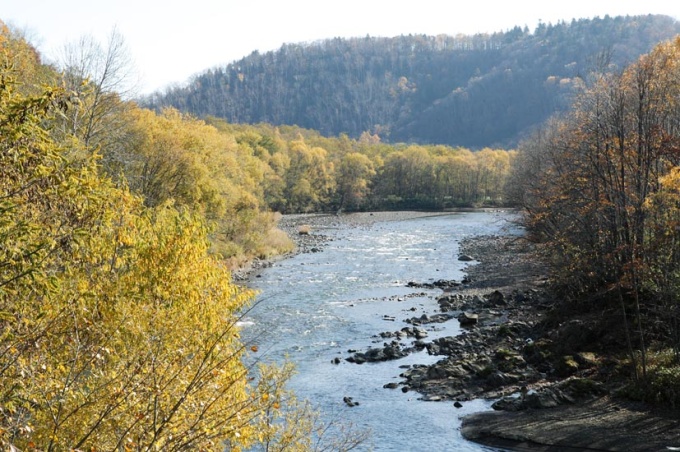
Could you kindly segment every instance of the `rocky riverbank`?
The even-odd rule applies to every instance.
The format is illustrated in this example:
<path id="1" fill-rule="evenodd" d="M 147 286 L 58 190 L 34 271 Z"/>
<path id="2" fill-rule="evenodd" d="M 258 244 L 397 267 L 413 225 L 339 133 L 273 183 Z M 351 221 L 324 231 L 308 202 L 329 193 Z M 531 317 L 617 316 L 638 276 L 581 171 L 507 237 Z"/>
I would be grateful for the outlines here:
<path id="1" fill-rule="evenodd" d="M 445 358 L 431 366 L 406 372 L 404 384 L 434 400 L 455 400 L 460 403 L 471 398 L 497 399 L 493 406 L 496 411 L 477 413 L 463 418 L 462 433 L 467 439 L 510 450 L 574 451 L 581 450 L 616 451 L 650 451 L 673 450 L 680 445 L 680 413 L 676 410 L 654 407 L 616 396 L 627 380 L 618 359 L 621 349 L 619 338 L 609 336 L 607 324 L 617 318 L 583 316 L 560 322 L 556 301 L 549 291 L 546 270 L 531 244 L 521 239 L 505 237 L 475 237 L 463 243 L 463 250 L 481 263 L 469 268 L 469 283 L 444 293 L 438 300 L 443 312 L 467 313 L 464 318 L 475 318 L 464 335 L 437 340 L 427 349 Z"/>
<path id="2" fill-rule="evenodd" d="M 477 413 L 463 418 L 462 433 L 465 438 L 487 445 L 522 451 L 647 451 L 680 450 L 680 415 L 678 411 L 632 401 L 618 395 L 629 377 L 621 362 L 623 340 L 609 333 L 619 329 L 607 327 L 620 319 L 615 315 L 602 314 L 573 317 L 564 322 L 558 310 L 559 305 L 547 289 L 547 279 L 539 259 L 529 244 L 507 247 L 508 239 L 490 240 L 480 237 L 472 240 L 467 251 L 482 262 L 469 270 L 475 286 L 488 290 L 484 295 L 464 293 L 441 298 L 466 301 L 450 307 L 482 313 L 498 311 L 500 320 L 481 322 L 465 336 L 446 340 L 447 357 L 433 368 L 444 370 L 439 372 L 428 369 L 429 373 L 445 379 L 421 379 L 410 377 L 417 389 L 428 393 L 442 391 L 449 395 L 454 387 L 456 398 L 479 397 L 498 399 L 492 406 L 497 411 Z M 476 345 L 464 347 L 472 341 Z"/>
<path id="3" fill-rule="evenodd" d="M 619 338 L 608 336 L 607 322 L 617 321 L 615 317 L 593 318 L 586 316 L 560 321 L 556 301 L 548 290 L 549 281 L 543 264 L 533 245 L 518 237 L 474 237 L 462 242 L 462 252 L 473 257 L 480 264 L 469 267 L 467 281 L 454 287 L 445 288 L 438 300 L 442 313 L 454 314 L 466 329 L 464 334 L 439 339 L 425 345 L 429 353 L 443 356 L 440 361 L 432 365 L 408 369 L 403 375 L 402 389 L 418 391 L 427 400 L 450 400 L 460 404 L 473 398 L 496 399 L 493 412 L 476 413 L 463 419 L 462 433 L 467 439 L 510 450 L 576 451 L 581 450 L 616 451 L 661 451 L 680 446 L 680 413 L 631 401 L 616 395 L 626 380 L 617 357 L 621 350 Z"/>
<path id="4" fill-rule="evenodd" d="M 463 419 L 462 436 L 477 442 L 511 450 L 607 450 L 653 451 L 680 446 L 680 419 L 677 412 L 654 409 L 615 396 L 625 378 L 616 355 L 620 350 L 620 338 L 608 335 L 607 322 L 618 322 L 615 316 L 599 315 L 562 321 L 548 288 L 549 284 L 545 270 L 532 244 L 520 237 L 487 236 L 468 238 L 461 243 L 461 256 L 479 262 L 467 268 L 467 277 L 461 281 L 412 281 L 407 284 L 414 289 L 413 296 L 421 296 L 419 289 L 442 289 L 436 300 L 439 308 L 436 313 L 408 318 L 409 327 L 377 334 L 384 346 L 352 351 L 343 360 L 357 364 L 374 361 L 397 360 L 414 351 L 424 350 L 440 359 L 435 364 L 405 366 L 399 382 L 386 383 L 385 389 L 417 393 L 424 400 L 461 405 L 472 399 L 483 398 L 496 400 L 493 412 L 476 413 Z M 321 252 L 332 237 L 331 228 L 366 227 L 375 222 L 412 218 L 433 214 L 416 212 L 387 212 L 370 214 L 285 216 L 280 226 L 297 242 L 297 252 Z M 458 321 L 464 329 L 463 334 L 429 340 L 427 331 L 437 323 Z"/>

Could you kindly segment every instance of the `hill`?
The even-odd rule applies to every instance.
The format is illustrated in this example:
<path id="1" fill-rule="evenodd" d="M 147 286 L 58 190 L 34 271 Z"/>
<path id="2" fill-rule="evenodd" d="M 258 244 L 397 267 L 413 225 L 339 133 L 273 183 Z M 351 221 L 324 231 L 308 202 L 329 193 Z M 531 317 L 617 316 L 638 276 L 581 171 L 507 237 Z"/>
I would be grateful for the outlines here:
<path id="1" fill-rule="evenodd" d="M 476 149 L 484 147 L 512 147 L 535 126 L 551 115 L 567 108 L 572 94 L 586 83 L 588 74 L 605 67 L 623 68 L 659 43 L 680 33 L 680 23 L 668 16 L 648 15 L 575 20 L 553 24 L 540 24 L 532 33 L 525 27 L 492 34 L 445 36 L 408 35 L 389 38 L 372 37 L 326 40 L 312 43 L 286 44 L 276 51 L 252 54 L 227 66 L 212 68 L 196 76 L 185 86 L 175 87 L 148 97 L 141 102 L 152 108 L 171 106 L 199 117 L 215 116 L 233 123 L 261 123 L 296 125 L 318 131 L 327 136 L 346 134 L 355 138 L 365 131 L 378 134 L 384 142 L 437 143 Z"/>

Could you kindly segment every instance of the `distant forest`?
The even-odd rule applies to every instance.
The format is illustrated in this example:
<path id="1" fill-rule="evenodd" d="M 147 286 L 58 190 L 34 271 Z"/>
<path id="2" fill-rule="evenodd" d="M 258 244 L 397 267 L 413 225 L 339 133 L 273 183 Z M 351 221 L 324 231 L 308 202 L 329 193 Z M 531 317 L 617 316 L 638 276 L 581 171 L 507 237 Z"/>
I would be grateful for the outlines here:
<path id="1" fill-rule="evenodd" d="M 648 15 L 575 20 L 553 24 L 541 24 L 532 32 L 526 27 L 490 34 L 439 36 L 412 35 L 389 38 L 377 37 L 326 40 L 312 43 L 286 44 L 276 51 L 252 54 L 227 66 L 214 68 L 194 77 L 186 86 L 176 87 L 152 95 L 142 101 L 143 106 L 158 109 L 170 106 L 199 117 L 218 117 L 233 123 L 251 124 L 294 125 L 315 130 L 326 136 L 346 135 L 356 139 L 364 132 L 379 136 L 384 143 L 442 144 L 477 149 L 485 147 L 511 148 L 550 116 L 569 107 L 574 93 L 588 85 L 588 77 L 591 72 L 621 70 L 658 44 L 680 34 L 680 23 L 668 16 Z"/>

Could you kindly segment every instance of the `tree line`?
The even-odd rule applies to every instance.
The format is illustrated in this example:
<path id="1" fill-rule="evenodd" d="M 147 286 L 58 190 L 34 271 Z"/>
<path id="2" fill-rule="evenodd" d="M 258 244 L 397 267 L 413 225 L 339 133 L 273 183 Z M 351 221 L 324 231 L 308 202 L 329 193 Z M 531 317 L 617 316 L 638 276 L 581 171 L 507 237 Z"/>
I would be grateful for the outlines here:
<path id="1" fill-rule="evenodd" d="M 339 137 L 324 137 L 319 132 L 292 126 L 275 127 L 267 124 L 249 126 L 230 125 L 218 118 L 207 118 L 207 122 L 220 130 L 231 131 L 239 144 L 252 152 L 265 166 L 262 182 L 263 203 L 269 208 L 282 213 L 327 212 L 366 210 L 423 209 L 439 210 L 448 208 L 503 204 L 503 188 L 516 152 L 499 149 L 485 149 L 475 152 L 465 149 L 445 146 L 393 145 L 382 143 L 377 135 L 364 134 L 358 139 L 350 139 L 346 134 Z"/>

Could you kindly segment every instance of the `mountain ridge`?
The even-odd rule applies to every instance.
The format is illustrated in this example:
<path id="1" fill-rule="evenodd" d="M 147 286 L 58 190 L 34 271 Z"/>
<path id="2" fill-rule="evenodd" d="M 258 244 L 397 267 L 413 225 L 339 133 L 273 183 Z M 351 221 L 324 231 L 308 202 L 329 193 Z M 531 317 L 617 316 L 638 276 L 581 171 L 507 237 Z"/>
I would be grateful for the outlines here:
<path id="1" fill-rule="evenodd" d="M 143 105 L 157 109 L 172 107 L 199 117 L 215 116 L 233 123 L 269 123 L 275 125 L 295 125 L 316 130 L 328 136 L 348 135 L 354 139 L 366 131 L 378 135 L 383 141 L 464 146 L 473 149 L 488 147 L 513 147 L 535 127 L 554 114 L 567 109 L 573 96 L 587 81 L 589 74 L 595 71 L 621 69 L 660 42 L 680 34 L 680 22 L 662 14 L 581 19 L 553 24 L 540 24 L 532 33 L 526 27 L 490 34 L 462 35 L 405 35 L 389 38 L 334 38 L 311 43 L 285 44 L 277 50 L 263 53 L 255 52 L 228 65 L 209 69 L 197 75 L 186 85 L 155 93 L 142 100 Z"/>

